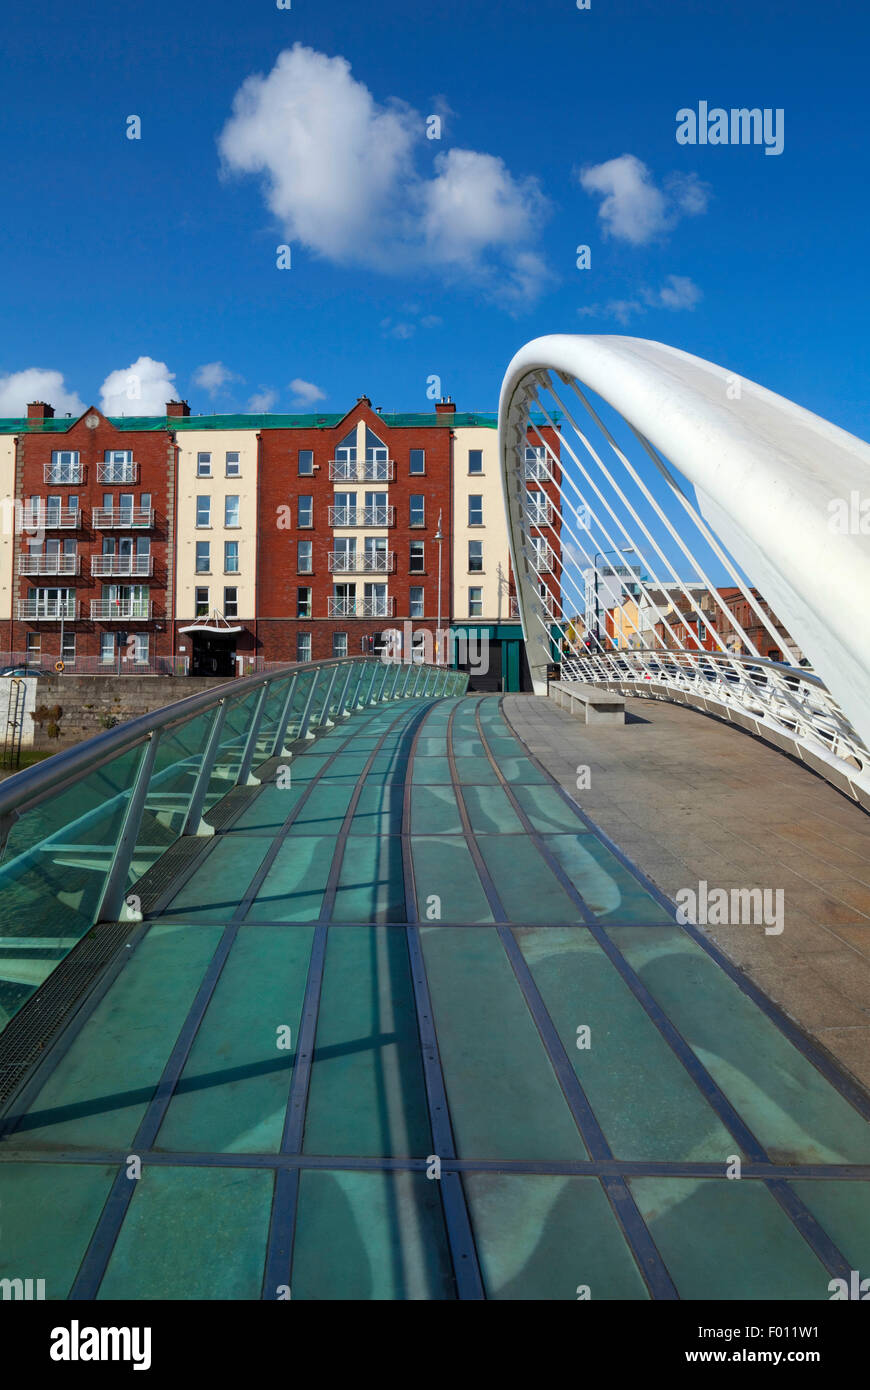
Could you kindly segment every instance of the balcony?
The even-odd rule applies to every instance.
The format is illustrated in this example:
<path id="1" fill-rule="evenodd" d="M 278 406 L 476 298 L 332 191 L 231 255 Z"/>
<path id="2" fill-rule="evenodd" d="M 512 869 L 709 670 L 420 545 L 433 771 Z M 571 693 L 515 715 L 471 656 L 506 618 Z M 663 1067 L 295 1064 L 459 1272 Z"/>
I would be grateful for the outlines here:
<path id="1" fill-rule="evenodd" d="M 133 619 L 144 620 L 150 620 L 153 613 L 153 601 L 147 600 L 122 598 L 115 600 L 91 600 L 90 605 L 90 617 L 92 621 L 111 622 Z"/>
<path id="2" fill-rule="evenodd" d="M 352 553 L 333 552 L 328 555 L 328 570 L 332 573 L 393 573 L 395 558 L 395 552 L 377 551 L 376 552 Z"/>
<path id="3" fill-rule="evenodd" d="M 97 482 L 111 484 L 127 484 L 136 482 L 138 478 L 138 464 L 132 460 L 113 460 L 97 462 Z"/>
<path id="4" fill-rule="evenodd" d="M 92 521 L 94 529 L 98 530 L 121 529 L 148 529 L 154 526 L 154 508 L 134 508 L 94 507 L 92 511 Z"/>
<path id="5" fill-rule="evenodd" d="M 351 527 L 389 527 L 393 525 L 395 509 L 393 506 L 382 506 L 370 508 L 358 508 L 329 506 L 329 525 L 334 528 Z"/>
<path id="6" fill-rule="evenodd" d="M 22 554 L 19 559 L 19 574 L 36 576 L 41 575 L 76 575 L 80 573 L 81 561 L 79 555 L 59 554 Z"/>
<path id="7" fill-rule="evenodd" d="M 81 485 L 84 480 L 84 468 L 80 461 L 74 462 L 66 461 L 64 462 L 53 462 L 44 464 L 44 482 L 48 484 L 61 485 Z"/>
<path id="8" fill-rule="evenodd" d="M 542 527 L 551 523 L 553 515 L 553 507 L 551 501 L 537 502 L 537 494 L 529 494 L 524 510 L 527 524 L 534 527 Z M 530 501 L 533 496 L 535 501 Z"/>
<path id="9" fill-rule="evenodd" d="M 395 472 L 394 460 L 329 460 L 329 479 L 335 481 L 355 481 L 390 482 L 394 480 Z"/>
<path id="10" fill-rule="evenodd" d="M 21 529 L 32 532 L 39 530 L 70 529 L 77 530 L 81 525 L 81 510 L 78 508 L 42 507 L 37 508 L 23 507 L 21 513 Z"/>
<path id="11" fill-rule="evenodd" d="M 144 577 L 153 575 L 153 557 L 149 555 L 96 555 L 91 557 L 91 576 L 127 576 Z"/>
<path id="12" fill-rule="evenodd" d="M 527 457 L 524 462 L 524 480 L 542 481 L 547 480 L 548 474 L 552 469 L 553 460 L 548 457 L 545 450 L 542 450 L 531 459 Z"/>
<path id="13" fill-rule="evenodd" d="M 39 598 L 34 594 L 17 601 L 17 615 L 19 621 L 74 621 L 78 618 L 79 603 L 74 599 L 63 600 Z"/>
<path id="14" fill-rule="evenodd" d="M 328 602 L 328 617 L 392 617 L 395 610 L 395 600 L 391 597 L 368 599 L 344 598 L 337 598 L 329 597 Z"/>

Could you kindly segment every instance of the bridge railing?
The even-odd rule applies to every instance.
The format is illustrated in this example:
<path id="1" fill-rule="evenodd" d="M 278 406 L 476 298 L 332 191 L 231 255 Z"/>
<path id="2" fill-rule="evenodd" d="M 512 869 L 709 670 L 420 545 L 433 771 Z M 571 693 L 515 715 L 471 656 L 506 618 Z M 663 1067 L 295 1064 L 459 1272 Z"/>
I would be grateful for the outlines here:
<path id="1" fill-rule="evenodd" d="M 277 757 L 291 760 L 293 743 L 310 738 L 357 710 L 391 700 L 462 694 L 468 675 L 443 667 L 359 657 L 313 662 L 234 681 L 194 695 L 112 729 L 20 773 L 0 785 L 0 1028 L 68 951 L 99 921 L 137 920 L 141 914 L 134 885 L 181 837 L 214 835 L 208 813 L 235 787 L 256 783 L 255 768 Z"/>

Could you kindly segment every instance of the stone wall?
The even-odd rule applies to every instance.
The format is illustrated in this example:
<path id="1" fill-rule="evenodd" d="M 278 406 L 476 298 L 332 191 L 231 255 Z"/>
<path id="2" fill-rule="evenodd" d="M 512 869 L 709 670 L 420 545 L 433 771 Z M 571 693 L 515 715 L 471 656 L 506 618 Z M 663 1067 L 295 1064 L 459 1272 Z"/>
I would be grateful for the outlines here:
<path id="1" fill-rule="evenodd" d="M 28 692 L 27 709 L 59 706 L 63 712 L 57 723 L 59 734 L 57 738 L 49 737 L 47 730 L 49 721 L 36 724 L 28 713 L 24 726 L 23 746 L 56 752 L 103 732 L 108 728 L 145 714 L 204 690 L 213 690 L 226 683 L 219 678 L 178 677 L 76 676 L 66 674 L 27 680 L 27 686 L 36 686 L 35 697 Z M 0 717 L 5 724 L 8 680 L 0 680 Z"/>

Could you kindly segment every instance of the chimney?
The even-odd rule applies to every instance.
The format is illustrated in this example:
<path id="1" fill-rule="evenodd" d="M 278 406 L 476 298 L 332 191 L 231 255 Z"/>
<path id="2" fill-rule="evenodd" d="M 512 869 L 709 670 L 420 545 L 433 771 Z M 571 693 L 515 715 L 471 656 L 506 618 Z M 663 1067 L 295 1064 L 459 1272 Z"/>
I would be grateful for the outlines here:
<path id="1" fill-rule="evenodd" d="M 40 401 L 27 404 L 27 418 L 31 420 L 44 420 L 54 418 L 54 409 L 50 404 Z"/>
<path id="2" fill-rule="evenodd" d="M 365 394 L 357 398 L 357 404 L 362 404 L 370 408 L 371 408 L 371 400 Z"/>
<path id="3" fill-rule="evenodd" d="M 456 409 L 455 404 L 450 396 L 443 398 L 436 403 L 436 414 L 454 414 Z"/>
<path id="4" fill-rule="evenodd" d="M 174 400 L 166 403 L 166 417 L 190 417 L 190 408 L 188 402 Z"/>

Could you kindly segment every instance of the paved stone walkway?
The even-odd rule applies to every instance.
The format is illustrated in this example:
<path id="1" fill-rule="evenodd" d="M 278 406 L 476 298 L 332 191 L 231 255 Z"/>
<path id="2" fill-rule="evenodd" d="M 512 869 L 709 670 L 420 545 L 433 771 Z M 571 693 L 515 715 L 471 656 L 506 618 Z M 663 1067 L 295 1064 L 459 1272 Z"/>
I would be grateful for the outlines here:
<path id="1" fill-rule="evenodd" d="M 703 929 L 739 967 L 866 1086 L 870 1088 L 870 817 L 796 762 L 737 729 L 678 705 L 639 699 L 625 701 L 630 718 L 624 727 L 587 727 L 542 697 L 509 695 L 503 699 L 503 711 L 514 730 L 593 820 L 669 897 L 706 879 L 709 888 L 758 887 L 784 890 L 784 931 L 768 936 L 760 926 L 712 926 Z M 577 768 L 589 766 L 589 789 L 577 790 Z"/>

